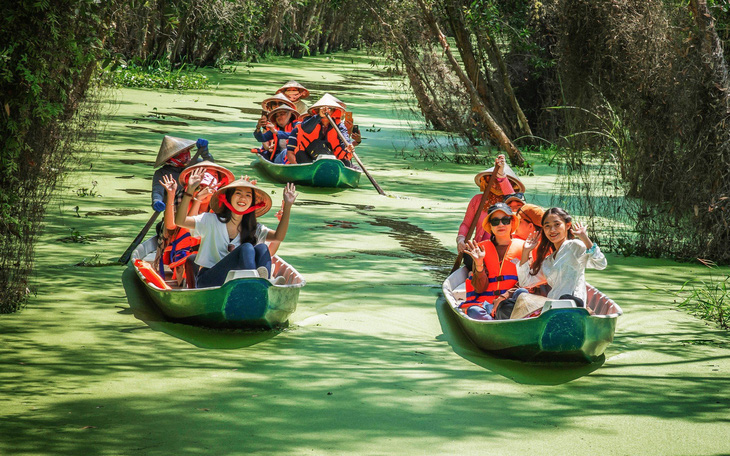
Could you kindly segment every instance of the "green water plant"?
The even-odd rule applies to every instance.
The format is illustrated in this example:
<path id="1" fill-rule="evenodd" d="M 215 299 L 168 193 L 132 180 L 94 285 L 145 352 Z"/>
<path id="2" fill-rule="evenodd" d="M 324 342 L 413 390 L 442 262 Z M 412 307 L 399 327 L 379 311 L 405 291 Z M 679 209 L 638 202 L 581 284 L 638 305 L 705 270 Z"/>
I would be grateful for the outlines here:
<path id="1" fill-rule="evenodd" d="M 139 65 L 132 63 L 128 65 L 121 65 L 112 72 L 111 77 L 112 84 L 119 87 L 148 88 L 181 90 L 198 89 L 206 89 L 209 85 L 209 81 L 207 76 L 188 68 L 184 64 L 175 70 L 170 70 L 168 65 L 158 62 L 148 65 Z"/>
<path id="2" fill-rule="evenodd" d="M 703 319 L 717 323 L 722 329 L 730 329 L 728 318 L 730 314 L 730 275 L 724 274 L 717 275 L 719 268 L 714 262 L 703 259 L 697 259 L 708 268 L 709 272 L 705 278 L 694 278 L 686 281 L 676 295 L 682 299 L 678 306 L 688 310 L 693 314 Z"/>

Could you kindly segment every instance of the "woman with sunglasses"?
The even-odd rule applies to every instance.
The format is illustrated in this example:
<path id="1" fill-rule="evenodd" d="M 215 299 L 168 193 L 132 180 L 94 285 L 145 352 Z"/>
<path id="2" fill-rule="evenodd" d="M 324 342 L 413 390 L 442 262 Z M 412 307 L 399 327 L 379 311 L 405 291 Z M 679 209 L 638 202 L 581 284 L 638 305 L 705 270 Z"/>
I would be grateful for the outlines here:
<path id="1" fill-rule="evenodd" d="M 524 192 L 524 185 L 506 163 L 504 155 L 499 155 L 495 161 L 495 166 L 479 173 L 475 177 L 475 181 L 483 194 L 492 174 L 496 173 L 497 185 L 492 187 L 477 221 L 473 236 L 473 240 L 479 243 L 487 240 L 491 237 L 483 228 L 487 215 L 487 209 L 496 203 L 504 201 L 504 195 L 509 195 L 516 191 Z M 462 222 L 459 228 L 456 240 L 458 253 L 463 253 L 466 247 L 466 236 L 471 225 L 478 212 L 482 194 L 477 194 L 471 198 Z M 471 269 L 472 264 L 470 255 L 464 255 L 464 265 Z"/>
<path id="2" fill-rule="evenodd" d="M 585 280 L 585 268 L 590 267 L 601 270 L 606 268 L 608 262 L 597 245 L 592 242 L 587 234 L 587 229 L 579 223 L 572 221 L 572 217 L 565 210 L 555 207 L 546 211 L 542 219 L 542 232 L 536 231 L 530 234 L 525 242 L 520 264 L 517 269 L 521 286 L 532 287 L 546 282 L 552 288 L 546 297 L 550 299 L 573 299 L 583 308 L 587 294 Z M 533 262 L 529 263 L 530 252 L 537 248 Z"/>
<path id="3" fill-rule="evenodd" d="M 511 313 L 511 308 L 506 308 L 504 301 L 511 295 L 513 306 L 517 295 L 528 290 L 514 289 L 518 282 L 517 267 L 514 261 L 522 257 L 524 241 L 512 238 L 512 233 L 517 229 L 518 219 L 513 213 L 509 206 L 501 202 L 493 205 L 488 209 L 487 214 L 483 227 L 487 233 L 492 235 L 491 239 L 480 243 L 475 241 L 468 241 L 465 251 L 473 260 L 472 270 L 466 282 L 467 299 L 460 307 L 469 317 L 480 320 L 502 319 L 508 318 Z"/>

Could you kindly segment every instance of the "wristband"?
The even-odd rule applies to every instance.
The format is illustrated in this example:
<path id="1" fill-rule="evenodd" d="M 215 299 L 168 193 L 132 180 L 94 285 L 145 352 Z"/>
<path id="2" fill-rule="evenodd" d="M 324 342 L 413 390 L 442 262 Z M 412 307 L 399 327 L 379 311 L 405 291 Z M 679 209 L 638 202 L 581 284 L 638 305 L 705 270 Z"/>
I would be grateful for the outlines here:
<path id="1" fill-rule="evenodd" d="M 184 195 L 188 196 L 192 199 L 194 199 L 194 195 L 187 192 L 184 192 Z"/>
<path id="2" fill-rule="evenodd" d="M 597 244 L 594 243 L 590 248 L 586 250 L 586 253 L 590 255 L 594 254 L 597 248 Z"/>

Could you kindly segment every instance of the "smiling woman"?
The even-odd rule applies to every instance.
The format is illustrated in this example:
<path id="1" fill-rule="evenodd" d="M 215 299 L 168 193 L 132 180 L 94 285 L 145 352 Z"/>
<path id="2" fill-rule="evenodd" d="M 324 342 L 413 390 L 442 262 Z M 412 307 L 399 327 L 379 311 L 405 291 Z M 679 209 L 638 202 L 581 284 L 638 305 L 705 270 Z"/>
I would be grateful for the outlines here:
<path id="1" fill-rule="evenodd" d="M 271 257 L 265 241 L 283 241 L 287 232 L 291 207 L 297 197 L 294 184 L 287 184 L 285 191 L 282 218 L 276 230 L 271 230 L 262 224 L 257 222 L 256 218 L 268 212 L 272 205 L 270 196 L 247 179 L 239 179 L 219 189 L 211 198 L 210 206 L 214 213 L 203 213 L 196 216 L 188 216 L 183 210 L 176 213 L 175 221 L 177 225 L 191 230 L 192 235 L 201 239 L 200 248 L 195 261 L 200 268 L 197 273 L 196 284 L 198 288 L 216 287 L 223 284 L 230 270 L 258 270 L 259 276 L 269 279 L 271 269 Z M 191 172 L 180 207 L 187 207 L 201 183 L 205 170 L 201 168 Z"/>

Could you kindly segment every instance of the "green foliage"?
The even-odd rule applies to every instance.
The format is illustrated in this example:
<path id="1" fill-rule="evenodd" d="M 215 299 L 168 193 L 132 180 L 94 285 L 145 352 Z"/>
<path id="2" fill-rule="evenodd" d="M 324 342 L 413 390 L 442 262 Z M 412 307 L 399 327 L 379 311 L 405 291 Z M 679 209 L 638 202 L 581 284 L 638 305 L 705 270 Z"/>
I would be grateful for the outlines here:
<path id="1" fill-rule="evenodd" d="M 111 73 L 111 79 L 114 86 L 141 88 L 172 89 L 180 91 L 192 89 L 206 89 L 209 85 L 208 77 L 198 72 L 188 69 L 183 64 L 178 70 L 170 70 L 158 62 L 153 63 L 155 64 L 139 66 L 135 64 L 131 64 L 127 66 L 121 66 Z"/>
<path id="2" fill-rule="evenodd" d="M 703 319 L 714 322 L 724 329 L 730 329 L 730 322 L 728 318 L 730 314 L 730 275 L 716 277 L 712 272 L 718 270 L 717 265 L 710 261 L 699 259 L 709 270 L 708 276 L 703 279 L 691 279 L 684 283 L 680 290 L 676 295 L 682 299 L 679 306 L 688 310 L 695 315 Z"/>

